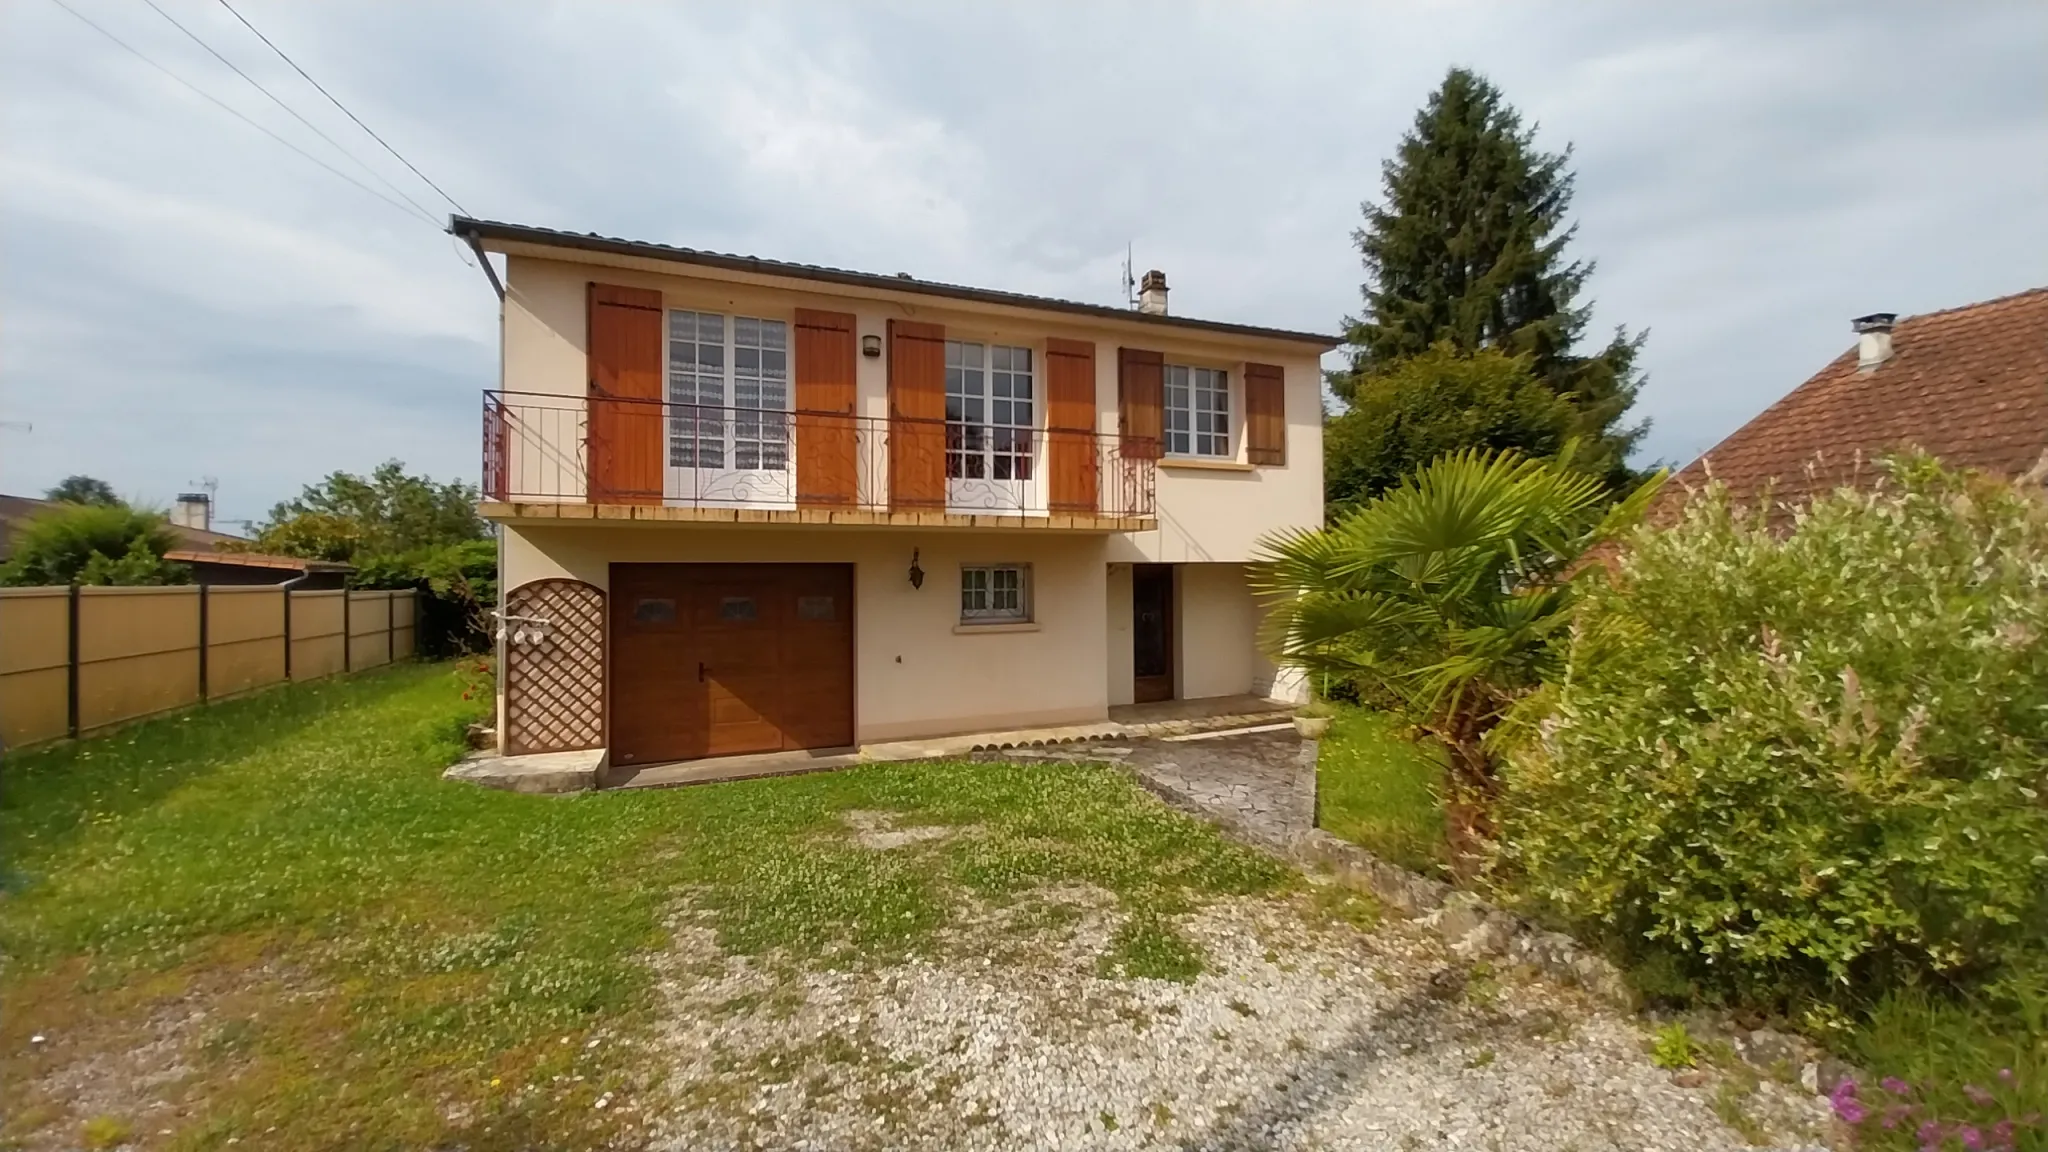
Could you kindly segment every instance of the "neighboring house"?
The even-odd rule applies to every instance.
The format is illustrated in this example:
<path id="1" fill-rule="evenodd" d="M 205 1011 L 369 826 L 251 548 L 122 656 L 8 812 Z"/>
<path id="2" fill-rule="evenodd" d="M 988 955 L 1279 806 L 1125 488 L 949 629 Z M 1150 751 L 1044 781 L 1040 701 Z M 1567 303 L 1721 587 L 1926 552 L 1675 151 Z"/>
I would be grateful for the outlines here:
<path id="1" fill-rule="evenodd" d="M 58 506 L 57 502 L 36 498 L 0 495 L 0 563 L 12 557 L 14 537 L 28 520 L 39 513 Z M 175 519 L 170 527 L 183 548 L 197 551 L 210 552 L 225 544 L 245 543 L 244 538 L 178 523 Z"/>
<path id="2" fill-rule="evenodd" d="M 1259 654 L 1247 565 L 1264 533 L 1322 523 L 1320 358 L 1340 337 L 1170 316 L 1164 276 L 1149 272 L 1135 310 L 458 218 L 450 231 L 507 259 L 503 298 L 501 388 L 484 396 L 484 516 L 500 525 L 505 634 L 500 734 L 507 753 L 605 747 L 614 766 L 1104 720 L 1112 707 L 1139 702 L 1299 691 Z"/>
<path id="3" fill-rule="evenodd" d="M 1859 343 L 1680 472 L 1664 498 L 1672 503 L 1713 476 L 1740 501 L 1754 501 L 1768 489 L 1776 501 L 1794 505 L 1841 484 L 1867 483 L 1878 475 L 1872 461 L 1881 453 L 1909 445 L 1924 449 L 1950 464 L 2010 477 L 2029 472 L 2048 450 L 2048 287 L 1962 307 L 1900 319 L 1884 312 L 1854 320 Z"/>
<path id="4" fill-rule="evenodd" d="M 273 585 L 290 583 L 293 589 L 311 591 L 343 588 L 354 567 L 345 563 L 249 552 L 184 550 L 166 552 L 165 559 L 190 566 L 194 583 L 205 585 Z"/>

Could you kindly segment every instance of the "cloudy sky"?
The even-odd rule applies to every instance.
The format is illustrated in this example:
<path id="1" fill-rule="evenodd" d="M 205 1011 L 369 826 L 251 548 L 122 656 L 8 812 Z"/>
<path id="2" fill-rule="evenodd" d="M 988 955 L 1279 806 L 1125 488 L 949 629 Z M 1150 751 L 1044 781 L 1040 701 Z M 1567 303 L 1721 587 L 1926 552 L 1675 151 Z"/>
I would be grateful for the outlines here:
<path id="1" fill-rule="evenodd" d="M 1596 324 L 1648 328 L 1645 460 L 1687 461 L 1848 346 L 1851 315 L 1931 310 L 2048 284 L 2048 5 L 2033 3 L 1400 4 L 868 3 L 724 4 L 232 3 L 473 215 L 1113 303 L 1125 244 L 1170 276 L 1177 313 L 1301 328 L 1332 328 L 1357 307 L 1360 271 L 1348 238 L 1387 154 L 1447 66 L 1475 66 L 1501 85 L 1552 147 L 1576 146 L 1578 254 L 1598 259 Z M 475 477 L 479 393 L 494 381 L 496 303 L 480 271 L 432 224 L 291 153 L 46 0 L 3 0 L 0 30 L 0 492 L 34 493 L 73 471 L 103 476 L 125 494 L 160 503 L 201 477 L 217 477 L 223 517 L 257 517 L 309 479 L 393 457 L 442 477 Z M 165 10 L 347 148 L 344 157 L 139 0 L 65 0 L 146 56 L 387 197 L 386 180 L 439 220 L 450 205 L 369 140 L 213 0 L 158 0 Z"/>

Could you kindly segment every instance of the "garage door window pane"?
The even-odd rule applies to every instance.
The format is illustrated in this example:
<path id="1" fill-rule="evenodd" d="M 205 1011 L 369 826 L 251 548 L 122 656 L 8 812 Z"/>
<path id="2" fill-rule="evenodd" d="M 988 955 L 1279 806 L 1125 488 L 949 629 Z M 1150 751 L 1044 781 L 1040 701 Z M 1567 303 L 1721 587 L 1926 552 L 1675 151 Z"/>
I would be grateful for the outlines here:
<path id="1" fill-rule="evenodd" d="M 676 607 L 674 599 L 658 598 L 644 598 L 636 601 L 632 618 L 635 624 L 663 624 L 675 622 L 676 614 Z"/>
<path id="2" fill-rule="evenodd" d="M 813 595 L 798 597 L 798 619 L 806 621 L 830 621 L 836 619 L 835 598 L 828 595 Z"/>
<path id="3" fill-rule="evenodd" d="M 750 622 L 757 619 L 757 609 L 756 600 L 751 597 L 723 597 L 720 602 L 719 615 L 721 620 L 731 622 Z"/>

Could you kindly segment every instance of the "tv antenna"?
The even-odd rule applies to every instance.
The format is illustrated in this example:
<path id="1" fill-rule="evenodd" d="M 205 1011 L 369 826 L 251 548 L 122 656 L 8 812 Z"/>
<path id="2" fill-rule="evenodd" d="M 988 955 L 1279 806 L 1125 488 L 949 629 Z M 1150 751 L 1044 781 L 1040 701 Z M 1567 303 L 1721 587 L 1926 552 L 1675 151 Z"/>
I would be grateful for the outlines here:
<path id="1" fill-rule="evenodd" d="M 1127 242 L 1126 258 L 1122 266 L 1122 288 L 1127 307 L 1134 309 L 1138 306 L 1136 293 L 1137 283 L 1134 273 L 1133 253 L 1131 243 Z"/>

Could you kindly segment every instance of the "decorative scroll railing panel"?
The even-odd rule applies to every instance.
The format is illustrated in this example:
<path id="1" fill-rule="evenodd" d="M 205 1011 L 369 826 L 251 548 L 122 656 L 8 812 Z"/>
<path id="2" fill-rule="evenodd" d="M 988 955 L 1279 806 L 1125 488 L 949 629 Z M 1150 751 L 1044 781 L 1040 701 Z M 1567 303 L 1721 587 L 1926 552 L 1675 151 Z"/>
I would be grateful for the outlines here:
<path id="1" fill-rule="evenodd" d="M 1147 517 L 1155 515 L 1157 445 L 1096 433 L 682 404 L 656 401 L 493 391 L 485 393 L 483 412 L 483 488 L 486 499 L 511 502 L 579 502 L 774 510 L 806 508 L 1046 516 Z"/>

